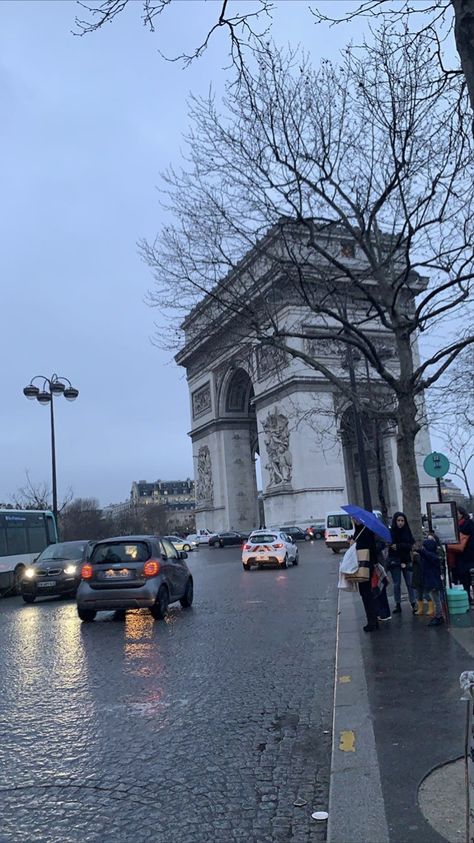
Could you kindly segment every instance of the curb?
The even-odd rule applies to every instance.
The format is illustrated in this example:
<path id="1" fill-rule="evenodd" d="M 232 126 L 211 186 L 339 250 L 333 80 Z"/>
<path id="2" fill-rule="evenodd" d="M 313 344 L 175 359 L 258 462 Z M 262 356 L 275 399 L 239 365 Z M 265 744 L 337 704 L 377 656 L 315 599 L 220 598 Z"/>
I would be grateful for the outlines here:
<path id="1" fill-rule="evenodd" d="M 360 642 L 360 622 L 356 610 L 357 595 L 340 591 L 338 602 L 332 743 L 327 843 L 389 843 L 390 839 L 384 804 L 377 753 Z"/>

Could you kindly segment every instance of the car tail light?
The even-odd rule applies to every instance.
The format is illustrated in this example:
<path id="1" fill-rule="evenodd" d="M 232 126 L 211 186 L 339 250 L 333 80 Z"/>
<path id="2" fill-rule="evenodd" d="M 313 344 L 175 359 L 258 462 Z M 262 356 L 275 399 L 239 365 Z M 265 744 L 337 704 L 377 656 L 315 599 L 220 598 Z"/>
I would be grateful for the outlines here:
<path id="1" fill-rule="evenodd" d="M 284 544 L 282 543 L 275 543 L 273 546 L 274 549 L 280 549 L 284 547 Z"/>
<path id="2" fill-rule="evenodd" d="M 247 543 L 245 544 L 244 544 L 242 549 L 247 551 L 251 549 L 251 545 Z"/>
<path id="3" fill-rule="evenodd" d="M 144 575 L 148 577 L 156 576 L 160 570 L 160 564 L 158 560 L 154 559 L 150 559 L 145 563 L 143 571 Z"/>
<path id="4" fill-rule="evenodd" d="M 91 565 L 89 564 L 85 564 L 82 566 L 81 573 L 81 578 L 84 579 L 88 579 L 92 578 L 93 570 Z"/>

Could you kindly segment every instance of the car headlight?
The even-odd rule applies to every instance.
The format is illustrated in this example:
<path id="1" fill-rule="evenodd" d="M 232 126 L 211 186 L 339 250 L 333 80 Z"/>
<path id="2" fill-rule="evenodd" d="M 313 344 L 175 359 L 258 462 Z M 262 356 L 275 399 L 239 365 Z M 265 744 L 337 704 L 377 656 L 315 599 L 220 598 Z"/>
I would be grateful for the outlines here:
<path id="1" fill-rule="evenodd" d="M 37 573 L 36 569 L 32 568 L 27 568 L 25 571 L 24 577 L 28 579 L 30 579 L 34 578 L 37 574 Z"/>
<path id="2" fill-rule="evenodd" d="M 77 570 L 77 566 L 72 564 L 68 565 L 64 568 L 64 573 L 68 575 L 70 575 L 75 574 Z"/>

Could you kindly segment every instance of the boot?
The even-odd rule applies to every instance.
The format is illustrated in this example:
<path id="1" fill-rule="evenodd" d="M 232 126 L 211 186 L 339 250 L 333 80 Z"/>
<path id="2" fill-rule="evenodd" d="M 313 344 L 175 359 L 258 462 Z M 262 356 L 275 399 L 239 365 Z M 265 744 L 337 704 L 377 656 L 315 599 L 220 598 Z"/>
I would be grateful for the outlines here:
<path id="1" fill-rule="evenodd" d="M 423 600 L 418 600 L 416 606 L 417 604 L 417 614 L 419 615 L 423 615 L 424 611 L 424 604 Z"/>
<path id="2" fill-rule="evenodd" d="M 398 614 L 402 612 L 401 604 L 400 603 L 396 603 L 396 605 L 395 609 L 392 610 L 392 615 L 394 614 Z"/>
<path id="3" fill-rule="evenodd" d="M 412 608 L 413 615 L 417 615 L 419 612 L 418 602 L 416 601 L 411 604 Z"/>
<path id="4" fill-rule="evenodd" d="M 433 616 L 434 614 L 434 603 L 431 599 L 429 602 L 428 600 L 428 607 L 427 614 Z"/>
<path id="5" fill-rule="evenodd" d="M 439 626 L 444 624 L 444 618 L 442 617 L 434 617 L 427 625 L 431 627 L 435 626 Z"/>

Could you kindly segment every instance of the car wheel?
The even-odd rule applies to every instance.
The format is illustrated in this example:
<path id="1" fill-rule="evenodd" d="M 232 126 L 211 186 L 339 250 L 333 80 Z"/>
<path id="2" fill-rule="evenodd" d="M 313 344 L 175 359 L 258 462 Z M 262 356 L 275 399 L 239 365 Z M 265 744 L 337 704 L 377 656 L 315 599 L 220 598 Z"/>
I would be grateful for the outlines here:
<path id="1" fill-rule="evenodd" d="M 286 555 L 282 563 L 280 563 L 280 568 L 285 569 L 288 567 L 288 555 Z"/>
<path id="2" fill-rule="evenodd" d="M 186 552 L 190 552 L 191 550 L 191 548 L 189 544 L 184 544 L 183 546 L 183 550 Z"/>
<path id="3" fill-rule="evenodd" d="M 293 561 L 293 565 L 298 565 L 299 561 L 299 555 L 298 550 Z"/>
<path id="4" fill-rule="evenodd" d="M 96 611 L 94 610 L 78 607 L 77 612 L 78 610 L 78 615 L 81 621 L 86 622 L 93 622 L 96 616 Z"/>
<path id="5" fill-rule="evenodd" d="M 164 619 L 166 615 L 168 610 L 169 600 L 169 594 L 168 590 L 166 586 L 162 585 L 159 589 L 156 600 L 155 604 L 149 609 L 154 619 L 159 620 Z"/>
<path id="6" fill-rule="evenodd" d="M 25 603 L 30 604 L 34 603 L 35 599 L 36 599 L 36 595 L 24 594 L 22 596 Z"/>
<path id="7" fill-rule="evenodd" d="M 193 581 L 190 576 L 187 581 L 186 588 L 183 596 L 180 600 L 180 603 L 183 608 L 190 608 L 193 602 Z"/>
<path id="8" fill-rule="evenodd" d="M 214 543 L 213 541 L 213 547 L 217 547 L 216 548 L 220 546 L 220 542 L 219 541 L 215 541 Z"/>
<path id="9" fill-rule="evenodd" d="M 243 565 L 243 569 L 246 571 L 250 571 L 251 567 L 250 564 L 246 563 L 242 563 Z"/>
<path id="10" fill-rule="evenodd" d="M 219 542 L 220 548 L 223 548 L 224 546 L 224 541 L 222 540 Z"/>
<path id="11" fill-rule="evenodd" d="M 310 541 L 312 538 L 313 537 L 307 534 L 305 536 L 305 541 Z"/>
<path id="12" fill-rule="evenodd" d="M 13 594 L 16 595 L 20 594 L 21 582 L 24 576 L 25 572 L 25 565 L 19 565 L 15 568 L 14 573 Z"/>

